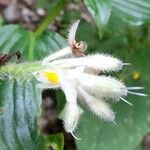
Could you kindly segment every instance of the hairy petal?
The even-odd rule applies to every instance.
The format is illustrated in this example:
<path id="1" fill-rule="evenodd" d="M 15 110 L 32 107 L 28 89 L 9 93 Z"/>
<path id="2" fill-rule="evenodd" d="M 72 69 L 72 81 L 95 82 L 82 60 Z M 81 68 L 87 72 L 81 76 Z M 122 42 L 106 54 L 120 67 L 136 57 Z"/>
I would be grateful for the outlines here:
<path id="1" fill-rule="evenodd" d="M 68 103 L 68 101 L 65 105 L 63 112 L 64 110 L 64 119 L 63 117 L 64 123 L 64 127 L 67 132 L 73 132 L 76 128 L 79 120 L 80 114 L 80 110 L 77 104 L 75 103 Z"/>
<path id="2" fill-rule="evenodd" d="M 66 99 L 66 100 L 68 103 L 72 102 L 70 103 L 75 103 L 76 105 L 77 99 L 77 95 L 75 87 L 74 88 L 73 84 L 70 84 L 72 83 L 65 81 L 67 80 L 63 80 L 62 82 L 61 80 L 60 86 L 65 95 Z"/>
<path id="3" fill-rule="evenodd" d="M 127 89 L 125 85 L 121 82 L 116 79 L 111 77 L 112 76 L 99 76 L 91 75 L 84 73 L 77 79 L 80 81 L 78 81 L 81 87 L 86 90 L 86 91 L 92 95 L 93 95 L 100 98 L 113 98 L 119 100 L 120 97 L 122 96 L 126 96 L 127 94 Z"/>
<path id="4" fill-rule="evenodd" d="M 60 60 L 52 62 L 53 65 L 58 65 L 59 67 L 66 68 L 70 68 L 80 66 L 86 66 L 88 68 L 93 68 L 93 69 L 105 72 L 113 71 L 117 71 L 122 69 L 123 65 L 124 65 L 122 61 L 109 55 L 103 54 L 94 54 L 96 55 L 91 55 L 83 57 L 77 58 L 60 59 Z"/>
<path id="5" fill-rule="evenodd" d="M 68 44 L 70 44 L 66 47 L 54 53 L 49 55 L 49 56 L 42 60 L 44 61 L 42 62 L 43 64 L 44 65 L 48 63 L 63 57 L 66 56 L 70 55 L 69 56 L 73 54 L 72 47 L 71 47 L 72 45 L 75 41 L 76 30 L 77 30 L 80 20 L 75 21 L 73 24 L 71 24 L 68 35 Z"/>
<path id="6" fill-rule="evenodd" d="M 71 23 L 68 33 L 68 44 L 72 44 L 75 40 L 76 33 L 80 20 L 75 21 L 72 25 Z"/>
<path id="7" fill-rule="evenodd" d="M 51 54 L 47 57 L 43 59 L 42 64 L 44 65 L 50 62 L 58 59 L 59 58 L 63 58 L 61 57 L 67 56 L 72 54 L 72 50 L 70 46 L 68 46 L 64 48 L 52 54 Z"/>
<path id="8" fill-rule="evenodd" d="M 95 96 L 92 96 L 87 93 L 81 88 L 79 87 L 78 89 L 81 96 L 88 106 L 92 112 L 101 118 L 108 121 L 114 121 L 115 117 L 115 114 L 114 113 L 108 105 L 103 101 L 94 97 Z"/>

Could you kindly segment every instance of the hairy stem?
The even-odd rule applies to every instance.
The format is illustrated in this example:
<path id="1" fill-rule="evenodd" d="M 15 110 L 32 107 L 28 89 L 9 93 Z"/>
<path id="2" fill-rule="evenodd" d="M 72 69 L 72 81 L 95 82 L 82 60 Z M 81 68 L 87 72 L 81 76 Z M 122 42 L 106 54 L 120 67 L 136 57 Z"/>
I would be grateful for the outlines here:
<path id="1" fill-rule="evenodd" d="M 28 58 L 29 56 L 29 61 L 33 61 L 34 57 L 34 50 L 35 42 L 36 38 L 35 40 L 36 37 L 34 33 L 32 32 L 30 32 L 30 40 L 29 49 L 29 53 Z"/>
<path id="2" fill-rule="evenodd" d="M 13 64 L 14 63 L 7 64 L 3 66 L 0 67 L 0 79 L 7 79 L 5 78 L 13 79 L 17 79 L 17 80 L 22 82 L 26 80 L 32 79 L 33 77 L 33 72 L 37 71 L 41 69 L 42 69 L 42 67 L 41 62 L 25 62 L 27 63 Z"/>

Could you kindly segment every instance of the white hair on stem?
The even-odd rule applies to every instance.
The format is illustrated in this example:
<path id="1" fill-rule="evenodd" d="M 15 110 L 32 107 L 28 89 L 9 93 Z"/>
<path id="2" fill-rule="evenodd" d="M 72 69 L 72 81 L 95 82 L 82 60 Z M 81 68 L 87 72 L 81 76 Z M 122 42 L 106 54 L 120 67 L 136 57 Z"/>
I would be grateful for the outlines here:
<path id="1" fill-rule="evenodd" d="M 93 54 L 95 55 L 84 56 L 86 57 L 74 58 L 62 59 L 55 61 L 54 61 L 50 64 L 55 65 L 56 65 L 63 68 L 71 68 L 81 66 L 85 66 L 89 68 L 94 68 L 92 69 L 103 71 L 103 72 L 116 71 L 121 70 L 123 66 L 123 62 L 120 60 L 109 55 L 103 54 Z"/>

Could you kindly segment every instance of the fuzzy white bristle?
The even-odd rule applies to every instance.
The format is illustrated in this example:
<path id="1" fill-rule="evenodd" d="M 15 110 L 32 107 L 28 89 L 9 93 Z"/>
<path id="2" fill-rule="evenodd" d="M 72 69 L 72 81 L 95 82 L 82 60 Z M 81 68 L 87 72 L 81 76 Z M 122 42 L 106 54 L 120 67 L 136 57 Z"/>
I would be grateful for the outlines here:
<path id="1" fill-rule="evenodd" d="M 80 112 L 80 111 L 77 104 L 75 103 L 66 103 L 64 110 L 64 120 L 63 118 L 64 122 L 64 127 L 67 132 L 73 132 L 76 128 L 79 120 Z"/>
<path id="2" fill-rule="evenodd" d="M 122 97 L 120 97 L 121 100 L 126 103 L 130 105 L 131 106 L 132 106 L 134 105 Z"/>
<path id="3" fill-rule="evenodd" d="M 85 66 L 89 68 L 94 68 L 92 69 L 103 71 L 103 72 L 116 71 L 121 70 L 123 66 L 123 62 L 120 60 L 109 55 L 103 54 L 94 54 L 96 55 L 91 55 L 83 57 L 78 58 L 74 58 L 62 59 L 52 62 L 53 65 L 56 65 L 63 68 L 63 67 L 66 68 L 70 68 L 80 66 Z"/>
<path id="4" fill-rule="evenodd" d="M 103 118 L 105 120 L 110 121 L 114 121 L 115 117 L 115 114 L 114 113 L 108 105 L 103 101 L 94 97 L 95 96 L 92 96 L 87 93 L 81 88 L 79 87 L 78 89 L 81 96 L 88 106 L 92 112 L 101 118 Z"/>
<path id="5" fill-rule="evenodd" d="M 81 138 L 76 137 L 72 131 L 70 131 L 71 135 L 77 140 L 81 140 Z"/>
<path id="6" fill-rule="evenodd" d="M 123 66 L 131 66 L 131 63 L 123 63 Z"/>
<path id="7" fill-rule="evenodd" d="M 130 94 L 140 96 L 149 96 L 147 94 L 143 93 L 136 92 L 135 90 L 140 90 L 145 88 L 143 87 L 127 87 L 127 91 L 128 89 L 127 93 Z"/>
<path id="8" fill-rule="evenodd" d="M 120 98 L 122 96 L 126 96 L 127 94 L 127 89 L 125 85 L 121 82 L 114 78 L 110 76 L 99 76 L 91 75 L 84 73 L 77 79 L 79 80 L 78 82 L 80 86 L 90 94 L 100 98 L 113 98 L 117 100 L 120 100 L 117 98 Z"/>
<path id="9" fill-rule="evenodd" d="M 144 89 L 144 87 L 127 87 L 128 90 L 139 90 Z"/>
<path id="10" fill-rule="evenodd" d="M 134 95 L 141 96 L 149 96 L 147 94 L 143 93 L 136 92 L 128 91 L 127 93 Z"/>
<path id="11" fill-rule="evenodd" d="M 70 44 L 71 45 L 75 40 L 76 33 L 80 20 L 75 21 L 72 25 L 71 23 L 68 33 L 68 44 Z"/>

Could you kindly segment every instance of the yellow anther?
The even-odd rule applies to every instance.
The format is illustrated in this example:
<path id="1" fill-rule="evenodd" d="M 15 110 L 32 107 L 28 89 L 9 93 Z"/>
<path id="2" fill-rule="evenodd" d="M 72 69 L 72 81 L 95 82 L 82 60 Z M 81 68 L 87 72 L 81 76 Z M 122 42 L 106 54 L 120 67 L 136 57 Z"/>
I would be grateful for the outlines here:
<path id="1" fill-rule="evenodd" d="M 132 76 L 135 81 L 136 80 L 140 79 L 140 75 L 141 76 L 139 72 L 135 71 L 132 73 Z"/>
<path id="2" fill-rule="evenodd" d="M 45 77 L 51 82 L 49 83 L 56 85 L 54 84 L 58 84 L 59 80 L 58 74 L 56 72 L 48 71 L 50 72 L 45 72 L 43 73 L 44 77 Z"/>

